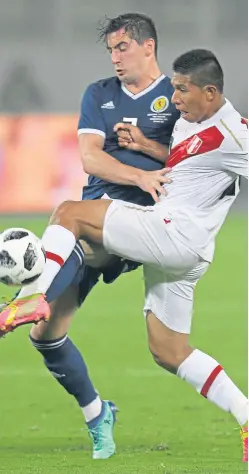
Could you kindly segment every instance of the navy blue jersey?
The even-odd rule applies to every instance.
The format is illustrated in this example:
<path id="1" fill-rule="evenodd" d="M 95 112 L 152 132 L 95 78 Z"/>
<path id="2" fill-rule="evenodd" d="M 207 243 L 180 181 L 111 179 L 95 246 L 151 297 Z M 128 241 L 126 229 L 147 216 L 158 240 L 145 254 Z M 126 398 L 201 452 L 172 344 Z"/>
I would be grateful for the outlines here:
<path id="1" fill-rule="evenodd" d="M 81 105 L 81 113 L 78 128 L 78 134 L 87 133 L 93 133 L 104 137 L 105 141 L 103 150 L 124 164 L 146 170 L 156 170 L 163 168 L 163 163 L 141 152 L 132 151 L 119 147 L 117 135 L 113 130 L 114 125 L 119 122 L 127 122 L 138 126 L 146 137 L 165 145 L 169 145 L 171 135 L 175 122 L 179 117 L 179 113 L 171 102 L 173 87 L 168 77 L 162 75 L 144 90 L 136 94 L 132 94 L 120 81 L 117 77 L 113 77 L 99 81 L 90 85 L 84 94 Z M 111 197 L 114 193 L 118 198 L 144 205 L 152 205 L 152 199 L 150 195 L 133 186 L 119 185 L 109 183 L 97 177 L 89 176 L 88 184 L 83 191 L 83 199 L 97 199 L 106 193 Z"/>

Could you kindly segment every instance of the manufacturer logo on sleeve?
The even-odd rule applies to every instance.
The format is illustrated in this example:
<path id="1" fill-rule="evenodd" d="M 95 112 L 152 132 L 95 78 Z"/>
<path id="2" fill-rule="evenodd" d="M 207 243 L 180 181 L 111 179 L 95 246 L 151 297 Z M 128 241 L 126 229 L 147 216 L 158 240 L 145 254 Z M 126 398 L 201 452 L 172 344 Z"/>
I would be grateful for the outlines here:
<path id="1" fill-rule="evenodd" d="M 114 103 L 112 102 L 114 101 L 109 101 L 111 102 L 108 102 L 102 105 L 101 108 L 108 109 L 114 109 L 115 107 Z"/>

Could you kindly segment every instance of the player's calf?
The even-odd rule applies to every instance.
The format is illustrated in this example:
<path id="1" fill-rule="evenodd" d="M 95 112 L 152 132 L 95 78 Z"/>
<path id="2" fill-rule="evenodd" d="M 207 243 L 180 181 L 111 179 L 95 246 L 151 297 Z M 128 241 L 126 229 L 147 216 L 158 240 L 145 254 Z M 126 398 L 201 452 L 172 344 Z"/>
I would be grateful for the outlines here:
<path id="1" fill-rule="evenodd" d="M 223 368 L 215 359 L 199 350 L 190 348 L 187 344 L 187 340 L 183 336 L 187 337 L 187 335 L 177 334 L 173 335 L 171 331 L 158 320 L 151 312 L 147 318 L 147 324 L 150 348 L 157 363 L 167 369 L 176 374 L 180 379 L 184 380 L 194 387 L 199 394 L 211 401 L 226 412 L 231 413 L 242 428 L 241 434 L 243 445 L 243 461 L 247 460 L 248 456 L 248 429 L 244 427 L 247 422 L 248 416 L 248 401 L 246 397 L 227 375 Z"/>
<path id="2" fill-rule="evenodd" d="M 49 322 L 45 324 L 41 323 L 32 327 L 30 338 L 32 344 L 38 352 L 42 354 L 45 365 L 51 374 L 66 391 L 75 398 L 82 412 L 88 427 L 93 443 L 93 457 L 97 459 L 110 457 L 115 451 L 115 444 L 113 438 L 113 428 L 115 420 L 115 411 L 117 411 L 115 405 L 111 403 L 107 404 L 101 400 L 93 385 L 88 372 L 87 366 L 82 355 L 66 334 L 78 304 L 78 290 L 76 286 L 71 286 L 55 301 L 51 305 L 51 316 Z"/>
<path id="3" fill-rule="evenodd" d="M 175 332 L 168 328 L 160 321 L 156 317 L 152 312 L 148 312 L 146 317 L 148 336 L 149 348 L 155 362 L 169 372 L 176 374 L 179 366 L 189 355 L 192 351 L 188 343 L 188 335 Z"/>

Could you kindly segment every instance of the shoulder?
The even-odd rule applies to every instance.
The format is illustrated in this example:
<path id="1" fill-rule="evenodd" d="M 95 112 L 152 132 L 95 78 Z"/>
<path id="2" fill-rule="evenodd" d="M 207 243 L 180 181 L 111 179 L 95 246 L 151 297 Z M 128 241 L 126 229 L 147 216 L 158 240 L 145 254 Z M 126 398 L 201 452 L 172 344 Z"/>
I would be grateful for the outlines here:
<path id="1" fill-rule="evenodd" d="M 81 103 L 84 105 L 90 105 L 94 102 L 95 104 L 100 105 L 104 102 L 110 100 L 109 98 L 110 94 L 112 97 L 120 88 L 120 81 L 115 77 L 111 77 L 109 78 L 105 78 L 89 84 L 82 96 Z"/>
<path id="2" fill-rule="evenodd" d="M 224 138 L 220 148 L 222 152 L 227 153 L 244 153 L 248 151 L 248 125 L 244 119 L 243 119 L 238 111 L 231 106 L 229 112 L 220 119 L 217 125 Z"/>
<path id="3" fill-rule="evenodd" d="M 171 82 L 171 78 L 170 77 L 165 75 L 163 80 L 161 82 L 161 86 L 166 90 L 168 94 L 173 95 L 174 89 L 174 88 Z"/>
<path id="4" fill-rule="evenodd" d="M 88 85 L 86 92 L 97 93 L 101 94 L 106 91 L 113 90 L 113 88 L 118 89 L 120 89 L 120 82 L 117 77 L 114 76 L 109 78 L 101 79 Z"/>

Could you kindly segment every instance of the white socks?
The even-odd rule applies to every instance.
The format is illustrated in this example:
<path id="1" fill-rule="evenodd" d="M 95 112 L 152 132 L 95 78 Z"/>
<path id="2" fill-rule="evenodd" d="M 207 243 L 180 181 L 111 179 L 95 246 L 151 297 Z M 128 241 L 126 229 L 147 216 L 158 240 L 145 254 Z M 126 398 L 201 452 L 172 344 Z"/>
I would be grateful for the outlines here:
<path id="1" fill-rule="evenodd" d="M 102 402 L 99 396 L 97 396 L 90 404 L 85 407 L 82 407 L 82 411 L 85 418 L 86 423 L 88 423 L 100 415 L 102 408 Z"/>
<path id="2" fill-rule="evenodd" d="M 248 416 L 248 400 L 227 375 L 217 361 L 208 355 L 198 350 L 194 350 L 183 362 L 179 367 L 177 374 L 181 379 L 185 380 L 189 383 L 202 395 L 224 410 L 232 414 L 240 425 L 242 426 L 247 422 Z"/>
<path id="3" fill-rule="evenodd" d="M 40 277 L 34 282 L 24 286 L 21 290 L 17 298 L 25 297 L 37 293 L 43 293 L 45 294 L 59 271 L 61 267 L 68 258 L 75 247 L 76 241 L 74 234 L 67 229 L 59 225 L 49 225 L 45 231 L 42 238 L 42 242 L 46 252 L 46 258 L 47 258 L 44 270 Z"/>

